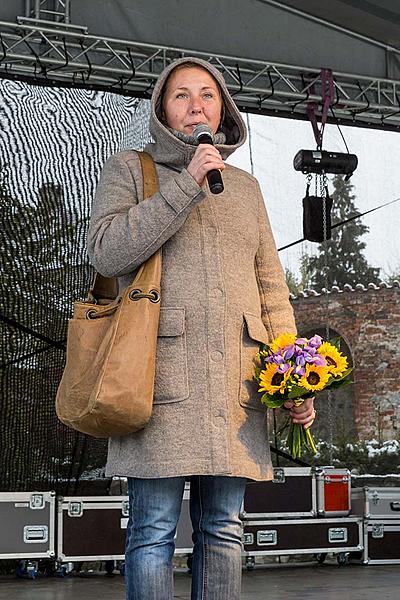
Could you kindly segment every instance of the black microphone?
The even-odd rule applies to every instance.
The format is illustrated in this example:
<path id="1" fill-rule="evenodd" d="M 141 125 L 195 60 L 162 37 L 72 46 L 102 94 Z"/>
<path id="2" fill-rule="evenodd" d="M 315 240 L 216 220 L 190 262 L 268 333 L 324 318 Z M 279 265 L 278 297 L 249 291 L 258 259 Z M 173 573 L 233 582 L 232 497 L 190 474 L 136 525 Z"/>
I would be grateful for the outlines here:
<path id="1" fill-rule="evenodd" d="M 214 145 L 213 140 L 213 135 L 211 129 L 207 125 L 203 124 L 198 124 L 193 131 L 193 137 L 197 140 L 199 144 L 209 144 Z M 207 174 L 207 179 L 209 186 L 210 190 L 213 194 L 217 194 L 221 193 L 224 189 L 221 173 L 218 169 L 212 169 Z"/>

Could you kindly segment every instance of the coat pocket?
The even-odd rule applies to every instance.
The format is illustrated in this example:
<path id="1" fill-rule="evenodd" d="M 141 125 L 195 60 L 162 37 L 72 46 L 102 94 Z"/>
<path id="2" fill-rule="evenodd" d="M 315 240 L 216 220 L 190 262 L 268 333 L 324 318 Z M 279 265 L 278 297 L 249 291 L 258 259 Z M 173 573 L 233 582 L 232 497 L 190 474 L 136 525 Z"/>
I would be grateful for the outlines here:
<path id="1" fill-rule="evenodd" d="M 185 308 L 161 307 L 157 344 L 155 377 L 154 396 L 154 404 L 170 403 L 181 401 L 189 397 L 186 337 Z"/>
<path id="2" fill-rule="evenodd" d="M 261 318 L 261 317 L 248 313 L 244 313 L 244 317 L 241 332 L 240 361 L 240 378 L 239 401 L 242 406 L 248 408 L 261 411 L 265 411 L 265 406 L 260 402 L 261 395 L 258 391 L 258 384 L 253 377 L 254 373 L 254 359 L 259 350 L 260 343 L 269 343 L 269 337 Z"/>

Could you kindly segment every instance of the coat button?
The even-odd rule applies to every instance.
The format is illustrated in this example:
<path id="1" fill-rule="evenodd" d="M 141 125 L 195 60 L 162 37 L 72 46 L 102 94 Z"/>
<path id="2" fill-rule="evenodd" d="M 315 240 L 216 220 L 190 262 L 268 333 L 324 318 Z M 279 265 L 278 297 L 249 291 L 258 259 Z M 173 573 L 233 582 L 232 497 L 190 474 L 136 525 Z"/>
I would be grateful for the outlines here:
<path id="1" fill-rule="evenodd" d="M 215 287 L 212 291 L 214 296 L 217 297 L 221 297 L 223 294 L 223 290 L 221 288 Z"/>
<path id="2" fill-rule="evenodd" d="M 212 351 L 210 354 L 211 360 L 215 362 L 220 362 L 223 358 L 223 353 L 219 351 Z"/>
<path id="3" fill-rule="evenodd" d="M 221 425 L 225 424 L 227 420 L 225 415 L 223 414 L 217 414 L 215 417 L 215 418 L 217 425 Z"/>

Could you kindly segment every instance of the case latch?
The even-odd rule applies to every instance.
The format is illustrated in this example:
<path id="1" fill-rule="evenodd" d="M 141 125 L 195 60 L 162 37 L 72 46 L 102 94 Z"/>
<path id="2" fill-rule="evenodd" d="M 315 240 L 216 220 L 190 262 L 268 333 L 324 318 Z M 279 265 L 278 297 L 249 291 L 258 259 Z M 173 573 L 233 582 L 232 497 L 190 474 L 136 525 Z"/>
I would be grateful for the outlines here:
<path id="1" fill-rule="evenodd" d="M 273 478 L 272 482 L 275 483 L 285 483 L 285 472 L 283 468 L 280 468 L 278 467 L 273 469 Z"/>
<path id="2" fill-rule="evenodd" d="M 347 530 L 347 528 L 343 527 L 339 528 L 329 528 L 328 531 L 328 539 L 330 543 L 337 543 L 342 542 L 346 543 L 348 539 Z"/>
<path id="3" fill-rule="evenodd" d="M 48 540 L 48 527 L 43 525 L 44 526 L 34 525 L 36 526 L 29 525 L 31 526 L 25 526 L 23 530 L 23 535 L 24 543 L 46 543 Z"/>
<path id="4" fill-rule="evenodd" d="M 379 524 L 373 524 L 372 529 L 372 538 L 377 539 L 382 539 L 384 536 L 384 524 L 377 523 Z"/>
<path id="5" fill-rule="evenodd" d="M 34 510 L 43 509 L 45 505 L 44 497 L 43 494 L 39 494 L 35 493 L 30 496 L 29 504 L 30 508 Z"/>
<path id="6" fill-rule="evenodd" d="M 257 544 L 261 546 L 265 546 L 267 545 L 271 546 L 273 545 L 277 545 L 278 535 L 277 530 L 262 530 L 257 532 Z"/>
<path id="7" fill-rule="evenodd" d="M 243 544 L 245 545 L 249 545 L 254 543 L 254 534 L 252 533 L 246 532 L 248 533 L 244 533 L 243 538 Z"/>
<path id="8" fill-rule="evenodd" d="M 124 500 L 122 503 L 122 516 L 125 517 L 129 517 L 129 500 Z"/>
<path id="9" fill-rule="evenodd" d="M 81 517 L 83 513 L 83 507 L 82 502 L 78 501 L 70 501 L 68 505 L 68 516 L 73 517 Z"/>
<path id="10" fill-rule="evenodd" d="M 375 490 L 372 495 L 372 502 L 375 506 L 378 505 L 380 499 L 379 496 L 378 492 Z"/>

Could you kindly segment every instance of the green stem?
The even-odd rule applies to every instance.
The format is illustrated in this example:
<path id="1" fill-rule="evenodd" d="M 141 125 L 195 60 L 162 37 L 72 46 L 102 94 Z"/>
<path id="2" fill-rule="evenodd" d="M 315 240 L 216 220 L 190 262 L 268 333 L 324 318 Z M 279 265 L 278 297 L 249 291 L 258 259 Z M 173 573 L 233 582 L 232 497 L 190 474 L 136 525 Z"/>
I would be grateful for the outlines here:
<path id="1" fill-rule="evenodd" d="M 307 444 L 310 450 L 313 454 L 316 454 L 317 452 L 317 448 L 316 448 L 314 440 L 310 430 L 310 428 L 309 427 L 306 431 L 306 436 L 308 444 Z"/>
<path id="2" fill-rule="evenodd" d="M 289 428 L 289 430 L 286 442 L 290 453 L 293 458 L 300 458 L 305 448 L 307 448 L 311 453 L 316 454 L 317 450 L 313 437 L 309 428 L 305 430 L 302 425 L 291 422 Z"/>

